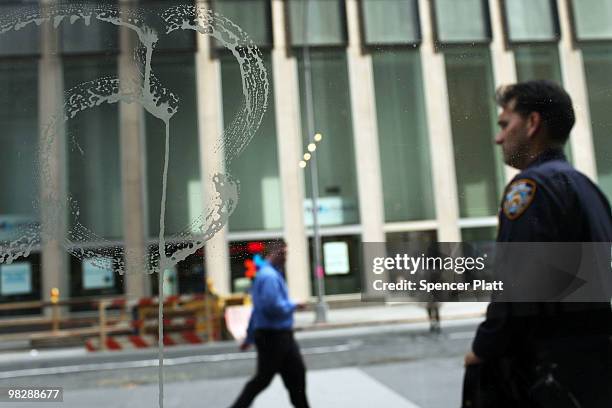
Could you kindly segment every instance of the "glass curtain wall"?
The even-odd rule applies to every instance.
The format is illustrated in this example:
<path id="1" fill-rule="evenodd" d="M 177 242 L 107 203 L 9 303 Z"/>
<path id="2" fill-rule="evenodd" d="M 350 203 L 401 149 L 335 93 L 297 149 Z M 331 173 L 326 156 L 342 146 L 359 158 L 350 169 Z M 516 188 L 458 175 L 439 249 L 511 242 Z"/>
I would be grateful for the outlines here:
<path id="1" fill-rule="evenodd" d="M 238 158 L 232 162 L 229 172 L 240 181 L 240 195 L 238 204 L 229 221 L 230 231 L 268 230 L 282 228 L 282 203 L 281 186 L 279 173 L 275 121 L 275 111 L 273 89 L 270 87 L 269 102 L 267 112 L 259 129 L 250 143 Z M 221 60 L 224 123 L 229 124 L 244 101 L 240 68 L 234 57 L 229 55 L 224 55 Z M 265 53 L 264 59 L 268 73 L 268 79 L 272 85 L 272 70 L 269 53 Z"/>
<path id="2" fill-rule="evenodd" d="M 610 135 L 612 128 L 612 121 L 610 113 L 610 106 L 612 106 L 612 78 L 610 74 L 612 67 L 612 24 L 612 3 L 605 0 L 592 0 L 588 2 L 574 0 L 570 2 L 573 10 L 575 36 L 582 51 L 589 101 L 593 139 L 598 177 L 598 183 L 604 191 L 608 198 L 612 200 L 612 139 Z"/>
<path id="3" fill-rule="evenodd" d="M 180 98 L 180 108 L 170 121 L 170 144 L 166 210 L 166 221 L 165 230 L 168 235 L 182 231 L 191 221 L 201 214 L 203 201 L 200 183 L 200 163 L 199 158 L 195 71 L 195 61 L 193 53 L 159 54 L 152 62 L 153 72 L 163 85 Z M 165 126 L 162 121 L 143 111 L 146 128 L 147 176 L 149 219 L 149 237 L 156 237 L 159 233 L 159 221 L 165 146 Z"/>
<path id="4" fill-rule="evenodd" d="M 598 184 L 603 190 L 608 198 L 612 200 L 612 117 L 611 113 L 612 101 L 612 58 L 612 42 L 604 44 L 596 45 L 586 45 L 582 47 L 585 72 L 589 101 L 593 139 L 598 179 Z"/>
<path id="5" fill-rule="evenodd" d="M 323 137 L 316 150 L 317 159 L 319 192 L 319 221 L 321 226 L 330 225 L 353 224 L 359 223 L 358 199 L 348 72 L 346 50 L 346 35 L 344 2 L 337 0 L 316 0 L 312 1 L 290 0 L 288 6 L 292 50 L 298 61 L 302 134 L 304 153 L 311 137 L 308 131 L 307 92 L 312 92 L 315 133 L 321 133 Z M 311 204 L 311 188 L 310 169 L 306 166 L 305 173 L 306 186 L 305 221 L 307 225 L 312 225 Z M 307 91 L 304 80 L 305 68 L 302 45 L 307 38 L 310 46 L 311 86 Z M 308 22 L 304 18 L 308 11 Z"/>
<path id="6" fill-rule="evenodd" d="M 429 146 L 422 80 L 420 53 L 416 48 L 420 39 L 417 2 L 398 0 L 364 0 L 362 4 L 362 19 L 365 43 L 369 47 L 372 57 L 376 105 L 385 216 L 387 222 L 435 219 L 429 153 Z"/>
<path id="7" fill-rule="evenodd" d="M 248 33 L 252 40 L 262 51 L 270 85 L 267 110 L 259 129 L 240 157 L 233 161 L 228 171 L 240 181 L 240 197 L 237 206 L 229 220 L 229 230 L 234 231 L 276 230 L 282 229 L 282 200 L 277 151 L 272 65 L 269 49 L 272 45 L 271 15 L 270 2 L 266 0 L 216 0 L 212 3 L 214 9 L 230 19 Z M 229 125 L 243 103 L 244 99 L 240 67 L 235 58 L 220 45 L 216 43 L 216 50 L 219 56 L 221 66 L 223 115 L 224 123 Z"/>
<path id="8" fill-rule="evenodd" d="M 119 104 L 105 104 L 80 112 L 66 123 L 68 156 L 68 190 L 79 206 L 79 222 L 101 237 L 109 239 L 120 239 L 123 235 L 121 186 L 121 158 L 119 134 Z M 64 60 L 64 83 L 67 90 L 82 83 L 104 77 L 117 77 L 117 57 L 89 56 L 85 58 L 68 58 Z"/>
<path id="9" fill-rule="evenodd" d="M 499 206 L 499 201 L 505 181 L 499 150 L 493 140 L 497 131 L 496 124 L 496 109 L 494 101 L 494 89 L 490 54 L 487 47 L 454 48 L 445 52 L 446 70 L 450 106 L 451 126 L 453 137 L 454 151 L 460 212 L 461 218 L 492 216 L 496 214 Z"/>

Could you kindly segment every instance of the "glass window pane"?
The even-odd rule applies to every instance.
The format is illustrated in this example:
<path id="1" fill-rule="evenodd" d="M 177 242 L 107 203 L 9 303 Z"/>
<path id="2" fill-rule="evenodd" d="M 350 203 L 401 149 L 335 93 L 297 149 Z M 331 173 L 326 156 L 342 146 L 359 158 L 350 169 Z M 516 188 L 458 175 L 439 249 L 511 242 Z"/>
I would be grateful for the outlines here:
<path id="1" fill-rule="evenodd" d="M 434 0 L 437 32 L 439 41 L 445 43 L 461 43 L 486 41 L 490 38 L 487 8 L 482 0 Z"/>
<path id="2" fill-rule="evenodd" d="M 501 190 L 505 184 L 499 149 L 494 144 L 496 113 L 490 56 L 487 48 L 472 47 L 470 48 L 453 50 L 445 53 L 446 68 L 448 87 L 457 181 L 461 217 L 474 217 L 489 216 L 497 214 Z"/>
<path id="3" fill-rule="evenodd" d="M 396 50 L 392 52 L 374 52 L 372 56 L 376 102 L 385 213 L 386 222 L 435 219 L 435 211 L 430 165 L 430 157 L 419 50 Z"/>
<path id="4" fill-rule="evenodd" d="M 196 98 L 195 63 L 193 55 L 158 55 L 153 62 L 153 71 L 163 85 L 180 98 L 180 108 L 170 121 L 170 146 L 166 209 L 166 234 L 172 234 L 181 231 L 203 211 L 203 202 L 200 179 Z M 148 195 L 149 236 L 156 237 L 159 233 L 159 220 L 165 147 L 165 127 L 162 121 L 145 112 L 146 122 L 147 176 Z"/>
<path id="5" fill-rule="evenodd" d="M 493 227 L 480 227 L 464 228 L 461 230 L 462 242 L 476 243 L 481 242 L 486 242 L 495 241 L 497 238 L 497 227 L 491 226 Z"/>
<path id="6" fill-rule="evenodd" d="M 353 224 L 359 222 L 358 199 L 353 141 L 352 123 L 346 54 L 342 51 L 319 50 L 311 53 L 312 85 L 311 89 L 313 94 L 315 132 L 321 133 L 323 138 L 316 151 L 317 158 L 319 193 L 319 204 L 326 217 L 321 216 L 319 220 L 323 225 Z M 309 141 L 309 137 L 307 129 L 306 98 L 304 83 L 304 63 L 301 53 L 298 57 L 302 129 L 304 152 Z M 306 196 L 311 199 L 310 169 L 307 165 L 305 169 Z M 310 211 L 305 210 L 306 223 L 312 222 Z M 311 208 L 309 199 L 305 206 Z"/>
<path id="7" fill-rule="evenodd" d="M 362 0 L 363 9 L 365 38 L 365 42 L 369 44 L 403 44 L 419 42 L 418 16 L 416 0 Z"/>
<path id="8" fill-rule="evenodd" d="M 612 199 L 612 136 L 612 118 L 610 114 L 610 106 L 612 106 L 612 71 L 612 46 L 608 45 L 603 46 L 591 46 L 583 48 L 583 56 L 588 93 L 595 154 L 598 177 L 598 183 L 609 199 Z"/>
<path id="9" fill-rule="evenodd" d="M 190 29 L 180 30 L 176 30 L 169 34 L 165 34 L 166 25 L 161 16 L 164 11 L 174 6 L 189 5 L 194 4 L 194 0 L 188 0 L 184 1 L 178 0 L 158 0 L 154 1 L 147 1 L 145 9 L 147 17 L 146 18 L 147 24 L 160 35 L 155 47 L 155 51 L 160 51 L 195 50 L 196 46 L 196 32 Z M 136 4 L 134 3 L 128 2 L 128 4 Z"/>
<path id="10" fill-rule="evenodd" d="M 41 34 L 40 27 L 33 22 L 31 22 L 17 30 L 13 29 L 0 34 L 0 56 L 12 56 L 37 55 L 40 51 L 40 44 Z M 14 2 L 10 3 L 0 4 L 0 15 L 7 16 L 27 10 L 35 10 L 36 5 L 24 6 Z"/>
<path id="11" fill-rule="evenodd" d="M 357 235 L 345 235 L 343 236 L 325 236 L 321 238 L 321 261 L 324 266 L 325 273 L 324 282 L 326 295 L 343 294 L 355 293 L 360 292 L 362 264 L 362 245 L 361 236 Z M 312 295 L 317 296 L 317 284 L 314 273 L 310 273 Z M 313 239 L 310 237 L 309 242 L 310 261 L 314 259 L 314 254 Z M 331 262 L 342 267 L 337 269 L 328 269 Z M 327 264 L 328 268 L 325 268 L 327 255 L 329 258 L 334 257 L 333 261 L 329 259 Z M 310 270 L 314 269 L 313 261 L 311 261 Z"/>
<path id="12" fill-rule="evenodd" d="M 80 112 L 66 123 L 68 151 L 68 171 L 69 175 L 68 190 L 79 205 L 79 221 L 97 235 L 106 238 L 119 238 L 123 236 L 121 187 L 121 175 L 118 104 L 104 104 Z M 79 84 L 100 78 L 117 76 L 117 65 L 116 58 L 102 57 L 95 58 L 68 59 L 64 61 L 64 81 L 67 90 Z"/>
<path id="13" fill-rule="evenodd" d="M 557 35 L 557 25 L 555 12 L 551 0 L 510 0 L 504 1 L 506 18 L 509 33 L 508 34 L 510 41 L 548 41 L 555 40 Z"/>
<path id="14" fill-rule="evenodd" d="M 268 109 L 261 126 L 250 143 L 240 157 L 233 161 L 229 172 L 240 181 L 240 195 L 238 204 L 229 221 L 229 227 L 231 231 L 282 229 L 282 207 L 281 184 L 279 174 L 277 150 L 273 91 L 271 87 Z M 224 123 L 229 124 L 233 119 L 244 99 L 241 76 L 240 67 L 233 56 L 224 56 L 221 61 Z M 272 76 L 270 54 L 265 54 L 264 59 L 271 84 Z"/>
<path id="15" fill-rule="evenodd" d="M 297 46 L 304 45 L 307 39 L 309 45 L 341 45 L 345 43 L 344 17 L 344 0 L 289 0 L 289 17 L 291 41 L 292 45 Z M 308 33 L 306 37 L 305 32 Z M 306 22 L 307 30 L 305 27 Z"/>
<path id="16" fill-rule="evenodd" d="M 0 184 L 5 192 L 0 195 L 0 225 L 0 242 L 8 231 L 3 231 L 5 226 L 22 224 L 34 221 L 38 217 L 33 204 L 38 197 L 38 175 L 33 164 L 37 162 L 38 131 L 38 65 L 36 61 L 19 62 L 15 61 L 1 61 L 0 66 L 0 128 Z"/>
<path id="17" fill-rule="evenodd" d="M 117 26 L 108 22 L 104 22 L 93 17 L 86 22 L 84 19 L 77 19 L 72 24 L 68 18 L 64 19 L 61 26 L 61 35 L 62 49 L 64 53 L 106 53 L 118 50 L 118 34 L 119 30 Z M 98 0 L 95 4 L 116 4 L 117 0 L 108 0 L 104 1 Z"/>
<path id="18" fill-rule="evenodd" d="M 259 46 L 272 45 L 271 30 L 271 23 L 270 4 L 268 0 L 214 0 L 213 5 L 213 9 L 229 19 L 237 25 Z"/>
<path id="19" fill-rule="evenodd" d="M 556 45 L 527 45 L 517 47 L 514 52 L 517 72 L 517 79 L 519 82 L 538 79 L 546 79 L 554 81 L 561 84 L 562 80 L 558 49 Z"/>
<path id="20" fill-rule="evenodd" d="M 573 12 L 575 25 L 575 29 L 578 39 L 583 40 L 612 39 L 612 33 L 612 3 L 608 0 L 591 0 L 587 1 L 581 0 L 573 0 L 571 3 L 573 7 Z"/>

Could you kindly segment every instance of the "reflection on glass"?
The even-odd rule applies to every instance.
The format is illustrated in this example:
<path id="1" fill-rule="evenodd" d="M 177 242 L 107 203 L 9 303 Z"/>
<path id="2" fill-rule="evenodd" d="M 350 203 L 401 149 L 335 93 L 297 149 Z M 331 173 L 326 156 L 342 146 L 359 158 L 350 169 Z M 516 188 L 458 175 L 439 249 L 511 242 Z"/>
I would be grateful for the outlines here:
<path id="1" fill-rule="evenodd" d="M 503 168 L 499 159 L 499 150 L 494 144 L 494 137 L 496 130 L 496 113 L 490 56 L 488 49 L 483 47 L 468 47 L 445 52 L 445 56 L 452 130 L 460 210 L 460 217 L 479 217 L 497 214 L 498 201 L 504 181 Z"/>
<path id="2" fill-rule="evenodd" d="M 282 229 L 282 207 L 281 186 L 279 174 L 274 109 L 274 98 L 270 97 L 267 112 L 259 129 L 252 140 L 238 159 L 233 161 L 229 172 L 240 181 L 240 195 L 238 204 L 229 220 L 229 227 L 231 231 L 239 231 L 273 229 Z M 225 123 L 228 125 L 242 105 L 244 99 L 240 68 L 233 56 L 224 56 L 221 61 L 222 90 L 223 94 L 223 114 Z M 272 85 L 272 75 L 269 54 L 264 56 L 269 81 Z M 270 89 L 271 96 L 274 90 Z"/>
<path id="3" fill-rule="evenodd" d="M 376 99 L 377 117 L 385 211 L 386 222 L 431 219 L 435 218 L 430 163 L 430 157 L 419 51 L 396 50 L 392 52 L 374 52 L 372 58 Z"/>
<path id="4" fill-rule="evenodd" d="M 319 222 L 323 225 L 351 224 L 359 222 L 358 199 L 353 142 L 352 121 L 347 67 L 346 54 L 340 50 L 311 50 L 312 89 L 314 104 L 314 115 L 315 131 L 322 134 L 323 138 L 316 149 L 319 181 L 319 199 L 320 213 Z M 298 62 L 299 68 L 301 113 L 303 144 L 305 149 L 309 139 L 306 128 L 305 92 L 303 80 L 304 76 L 304 65 L 301 55 Z M 305 172 L 307 198 L 311 197 L 310 178 L 310 171 Z M 306 208 L 305 215 L 308 225 L 311 215 Z M 306 207 L 311 208 L 307 202 Z"/>

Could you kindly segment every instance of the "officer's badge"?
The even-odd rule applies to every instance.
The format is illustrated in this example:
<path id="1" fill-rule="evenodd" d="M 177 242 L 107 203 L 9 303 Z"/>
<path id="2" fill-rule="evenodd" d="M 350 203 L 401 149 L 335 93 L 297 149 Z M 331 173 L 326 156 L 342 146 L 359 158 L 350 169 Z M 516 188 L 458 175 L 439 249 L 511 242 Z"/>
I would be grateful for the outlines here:
<path id="1" fill-rule="evenodd" d="M 519 179 L 511 184 L 506 191 L 504 199 L 503 208 L 504 213 L 509 220 L 514 220 L 521 216 L 523 212 L 527 209 L 534 199 L 536 190 L 536 184 L 533 180 L 527 179 Z"/>

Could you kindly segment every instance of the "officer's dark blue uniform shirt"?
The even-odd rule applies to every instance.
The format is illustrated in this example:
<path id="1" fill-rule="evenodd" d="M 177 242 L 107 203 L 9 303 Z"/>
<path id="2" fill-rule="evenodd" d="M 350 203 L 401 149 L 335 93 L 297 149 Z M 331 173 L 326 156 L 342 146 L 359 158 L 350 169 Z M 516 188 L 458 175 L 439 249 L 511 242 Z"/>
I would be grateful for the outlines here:
<path id="1" fill-rule="evenodd" d="M 573 168 L 567 161 L 561 150 L 548 150 L 540 155 L 536 160 L 514 178 L 505 191 L 500 211 L 498 241 L 503 242 L 612 242 L 612 216 L 609 202 L 596 185 L 584 175 Z"/>

